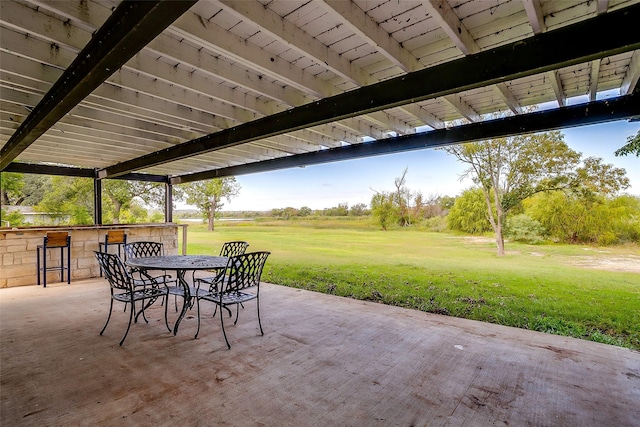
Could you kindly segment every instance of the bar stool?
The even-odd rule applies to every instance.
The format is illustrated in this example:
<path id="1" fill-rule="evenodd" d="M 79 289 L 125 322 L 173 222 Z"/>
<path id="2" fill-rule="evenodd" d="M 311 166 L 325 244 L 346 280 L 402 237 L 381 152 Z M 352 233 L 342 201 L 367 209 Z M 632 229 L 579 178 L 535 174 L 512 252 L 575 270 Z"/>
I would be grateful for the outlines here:
<path id="1" fill-rule="evenodd" d="M 43 272 L 43 287 L 46 287 L 47 279 L 47 272 L 50 271 L 60 270 L 60 282 L 64 281 L 64 271 L 67 270 L 67 283 L 70 284 L 70 256 L 71 238 L 68 232 L 47 232 L 42 245 L 37 245 L 37 285 L 39 286 L 41 282 L 40 272 Z M 60 265 L 47 267 L 47 250 L 60 248 Z M 65 265 L 64 252 L 65 247 L 67 251 L 66 267 Z M 41 261 L 41 252 L 42 254 L 42 264 Z"/>
<path id="2" fill-rule="evenodd" d="M 121 249 L 127 242 L 127 236 L 124 230 L 109 230 L 105 236 L 104 242 L 99 242 L 99 251 L 102 252 L 108 253 L 108 249 L 109 245 L 117 245 L 118 256 L 121 256 Z M 102 268 L 100 268 L 100 275 L 102 278 Z M 126 261 L 126 250 L 124 256 Z"/>

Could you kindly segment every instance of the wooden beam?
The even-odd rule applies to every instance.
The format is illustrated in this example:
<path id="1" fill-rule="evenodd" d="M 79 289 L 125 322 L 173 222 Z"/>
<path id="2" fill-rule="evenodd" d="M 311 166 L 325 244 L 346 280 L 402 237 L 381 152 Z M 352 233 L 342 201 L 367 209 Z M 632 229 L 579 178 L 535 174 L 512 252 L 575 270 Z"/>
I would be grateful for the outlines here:
<path id="1" fill-rule="evenodd" d="M 193 5 L 196 0 L 188 0 L 177 2 L 166 0 L 139 2 L 122 2 L 50 90 L 4 146 L 0 154 L 0 171 L 4 170 L 18 155 L 89 94 L 150 41 Z"/>
<path id="2" fill-rule="evenodd" d="M 462 116 L 468 120 L 472 122 L 477 122 L 481 120 L 481 116 L 477 112 L 472 109 L 470 105 L 466 102 L 457 94 L 449 95 L 441 98 L 452 107 Z"/>
<path id="3" fill-rule="evenodd" d="M 99 172 L 102 179 L 165 163 L 300 129 L 437 97 L 503 82 L 589 61 L 640 48 L 640 33 L 634 27 L 640 20 L 640 4 L 638 4 L 530 38 L 498 47 L 459 59 L 311 103 L 206 136 L 109 167 Z M 615 33 L 617 37 L 601 37 L 603 33 Z M 581 40 L 578 44 L 568 42 L 572 40 Z"/>
<path id="4" fill-rule="evenodd" d="M 589 95 L 589 100 L 594 101 L 596 100 L 600 69 L 601 61 L 602 60 L 598 59 L 591 62 L 590 78 Z"/>
<path id="5" fill-rule="evenodd" d="M 514 114 L 522 114 L 522 108 L 510 89 L 505 83 L 499 83 L 495 85 L 495 87 L 497 92 L 503 101 Z"/>
<path id="6" fill-rule="evenodd" d="M 640 51 L 635 51 L 633 55 L 629 65 L 622 83 L 620 91 L 620 95 L 624 95 L 631 94 L 635 89 L 637 85 L 638 81 L 640 77 Z"/>
<path id="7" fill-rule="evenodd" d="M 546 30 L 546 26 L 544 22 L 544 17 L 540 3 L 540 0 L 523 0 L 523 2 L 528 19 L 534 33 L 535 34 L 540 34 Z"/>
<path id="8" fill-rule="evenodd" d="M 217 0 L 230 13 L 242 20 L 253 22 L 264 32 L 287 46 L 315 59 L 321 66 L 329 68 L 344 79 L 361 87 L 375 82 L 369 74 L 356 67 L 346 58 L 322 43 L 317 39 L 263 5 L 258 2 L 251 1 Z"/>
<path id="9" fill-rule="evenodd" d="M 323 4 L 323 8 L 326 10 L 339 21 L 343 21 L 354 34 L 376 48 L 376 50 L 394 64 L 406 72 L 410 72 L 419 70 L 425 67 L 418 60 L 360 8 L 357 4 L 352 1 L 338 0 L 316 0 Z"/>
<path id="10" fill-rule="evenodd" d="M 553 70 L 546 73 L 546 75 L 549 80 L 554 92 L 559 106 L 562 107 L 566 105 L 566 97 L 563 88 L 561 79 L 557 70 Z"/>
<path id="11" fill-rule="evenodd" d="M 428 0 L 423 2 L 432 17 L 437 20 L 440 26 L 463 54 L 467 55 L 477 53 L 480 49 L 475 40 L 464 25 L 446 0 Z"/>
<path id="12" fill-rule="evenodd" d="M 599 15 L 605 13 L 608 11 L 609 4 L 609 0 L 597 0 L 597 5 L 596 7 L 598 16 Z"/>

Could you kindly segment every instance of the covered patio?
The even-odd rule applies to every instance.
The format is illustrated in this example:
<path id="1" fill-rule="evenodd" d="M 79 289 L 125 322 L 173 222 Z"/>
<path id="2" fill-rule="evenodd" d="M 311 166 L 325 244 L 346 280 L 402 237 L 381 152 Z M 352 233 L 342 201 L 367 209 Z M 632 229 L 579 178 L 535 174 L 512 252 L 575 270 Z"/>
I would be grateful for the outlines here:
<path id="1" fill-rule="evenodd" d="M 637 120 L 640 109 L 640 31 L 640 1 L 591 1 L 501 0 L 493 1 L 293 1 L 161 0 L 140 2 L 113 0 L 87 1 L 8 0 L 0 2 L 0 171 L 91 178 L 94 186 L 94 224 L 102 225 L 102 182 L 113 179 L 164 183 L 166 189 L 165 220 L 172 223 L 172 186 L 201 180 L 283 169 L 620 120 Z M 187 316 L 177 337 L 165 331 L 161 307 L 149 310 L 150 324 L 134 325 L 123 348 L 117 346 L 128 320 L 117 308 L 104 336 L 97 335 L 106 318 L 109 290 L 103 279 L 96 278 L 39 288 L 31 285 L 0 289 L 1 425 L 157 425 L 382 426 L 439 425 L 632 426 L 640 420 L 640 354 L 623 348 L 269 285 L 263 295 L 264 338 L 259 335 L 253 306 L 246 307 L 237 326 L 229 328 L 232 350 L 226 350 L 217 319 L 205 323 L 199 339 L 193 340 L 196 318 Z M 603 141 L 616 150 L 618 141 Z"/>
<path id="2" fill-rule="evenodd" d="M 385 426 L 525 426 L 633 426 L 640 417 L 640 354 L 623 348 L 574 339 L 343 298 L 264 283 L 262 299 L 263 338 L 259 333 L 253 304 L 241 311 L 238 325 L 228 328 L 232 349 L 226 350 L 218 319 L 212 319 L 209 306 L 199 339 L 193 340 L 196 324 L 195 312 L 189 313 L 176 337 L 165 330 L 160 304 L 148 310 L 149 324 L 134 324 L 123 347 L 117 345 L 126 325 L 126 316 L 117 306 L 104 336 L 98 334 L 107 314 L 108 286 L 102 278 L 46 287 L 27 286 L 0 290 L 1 425 L 237 425 L 308 426 L 312 425 Z"/>

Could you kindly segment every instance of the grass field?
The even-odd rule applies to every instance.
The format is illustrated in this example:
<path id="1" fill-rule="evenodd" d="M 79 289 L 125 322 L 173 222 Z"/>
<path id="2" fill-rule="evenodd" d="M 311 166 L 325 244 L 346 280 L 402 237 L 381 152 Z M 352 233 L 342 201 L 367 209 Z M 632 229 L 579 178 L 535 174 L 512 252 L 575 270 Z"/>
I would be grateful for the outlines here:
<path id="1" fill-rule="evenodd" d="M 446 233 L 436 233 L 407 229 L 381 232 L 367 220 L 308 220 L 304 221 L 241 222 L 237 223 L 217 222 L 215 232 L 208 232 L 204 225 L 189 223 L 187 254 L 217 254 L 223 241 L 245 240 L 250 243 L 249 251 L 268 250 L 272 252 L 263 275 L 263 280 L 277 284 L 437 313 L 586 339 L 640 350 L 640 247 L 633 246 L 603 248 L 563 245 L 530 245 L 507 242 L 507 257 L 498 258 L 490 236 L 480 238 Z"/>

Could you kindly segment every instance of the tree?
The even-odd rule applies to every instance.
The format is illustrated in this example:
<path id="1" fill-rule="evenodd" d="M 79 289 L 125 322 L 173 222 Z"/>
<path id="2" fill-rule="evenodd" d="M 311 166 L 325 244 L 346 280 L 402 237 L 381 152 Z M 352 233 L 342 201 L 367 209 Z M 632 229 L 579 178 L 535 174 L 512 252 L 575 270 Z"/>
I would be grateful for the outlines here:
<path id="1" fill-rule="evenodd" d="M 469 177 L 482 189 L 486 205 L 488 218 L 495 233 L 498 256 L 505 256 L 504 244 L 503 229 L 507 213 L 524 200 L 537 193 L 554 189 L 564 188 L 570 184 L 572 172 L 580 160 L 580 154 L 570 149 L 563 140 L 563 135 L 558 131 L 539 134 L 523 135 L 506 138 L 501 138 L 448 147 L 446 151 L 468 166 L 461 178 Z"/>
<path id="2" fill-rule="evenodd" d="M 110 203 L 109 205 L 112 217 L 112 223 L 117 224 L 121 222 L 122 218 L 122 211 L 134 208 L 132 212 L 128 212 L 126 216 L 135 222 L 140 216 L 139 206 L 134 203 L 137 197 L 147 205 L 164 206 L 164 189 L 160 184 L 140 181 L 112 180 L 105 180 L 103 184 L 103 195 L 107 197 Z M 147 215 L 145 211 L 144 215 L 145 219 Z"/>
<path id="3" fill-rule="evenodd" d="M 451 197 L 432 194 L 425 198 L 422 193 L 418 191 L 414 195 L 414 205 L 412 209 L 414 217 L 425 219 L 444 216 L 447 210 L 452 207 L 454 201 Z"/>
<path id="4" fill-rule="evenodd" d="M 349 209 L 349 215 L 352 216 L 363 216 L 368 215 L 369 211 L 367 205 L 363 203 L 358 203 L 354 205 Z"/>
<path id="5" fill-rule="evenodd" d="M 348 203 L 338 203 L 338 205 L 333 207 L 324 209 L 323 211 L 323 215 L 328 216 L 347 216 L 349 212 L 349 208 Z"/>
<path id="6" fill-rule="evenodd" d="M 40 203 L 47 193 L 51 188 L 51 176 L 36 174 L 24 174 L 24 185 L 22 189 L 22 195 L 23 199 L 21 204 L 27 206 L 34 206 Z"/>
<path id="7" fill-rule="evenodd" d="M 22 195 L 22 191 L 24 184 L 23 174 L 19 173 L 14 173 L 2 172 L 0 175 L 0 203 L 3 205 L 19 205 L 23 198 Z"/>
<path id="8" fill-rule="evenodd" d="M 636 157 L 640 157 L 640 129 L 635 136 L 629 136 L 625 145 L 619 149 L 614 152 L 615 156 L 625 156 L 629 154 L 635 154 Z"/>
<path id="9" fill-rule="evenodd" d="M 492 230 L 491 225 L 488 219 L 486 203 L 482 189 L 478 188 L 472 188 L 466 190 L 456 199 L 447 216 L 447 226 L 452 230 L 456 230 L 472 234 L 480 234 Z"/>
<path id="10" fill-rule="evenodd" d="M 617 240 L 625 231 L 633 239 L 635 224 L 634 220 L 633 199 L 628 203 L 621 199 L 612 204 L 611 197 L 629 186 L 629 180 L 625 175 L 625 171 L 610 164 L 604 164 L 600 158 L 589 157 L 583 161 L 583 165 L 576 169 L 575 180 L 569 188 L 536 196 L 526 203 L 526 210 L 532 218 L 540 222 L 553 237 L 569 243 L 587 242 L 591 243 L 610 244 Z"/>
<path id="11" fill-rule="evenodd" d="M 402 226 L 408 226 L 411 222 L 411 213 L 409 207 L 411 196 L 411 192 L 406 186 L 406 176 L 409 168 L 405 168 L 401 176 L 394 179 L 395 191 L 391 192 L 382 191 L 380 192 L 372 189 L 375 193 L 371 201 L 371 212 L 375 218 L 377 218 L 384 231 L 394 222 Z"/>
<path id="12" fill-rule="evenodd" d="M 394 179 L 394 185 L 396 189 L 393 201 L 397 209 L 397 214 L 399 222 L 401 226 L 406 226 L 410 225 L 411 221 L 409 206 L 409 202 L 411 195 L 406 186 L 406 176 L 408 172 L 408 168 L 405 168 L 401 176 Z"/>
<path id="13" fill-rule="evenodd" d="M 221 199 L 226 198 L 228 202 L 234 197 L 238 195 L 241 188 L 234 177 L 225 177 L 206 180 L 185 184 L 183 188 L 187 196 L 187 203 L 196 206 L 205 219 L 208 221 L 208 231 L 214 231 L 214 220 L 224 205 Z"/>
<path id="14" fill-rule="evenodd" d="M 377 218 L 383 230 L 387 230 L 390 225 L 396 221 L 397 215 L 397 208 L 394 204 L 394 194 L 387 192 L 378 192 L 372 197 L 371 204 L 372 215 Z"/>
<path id="15" fill-rule="evenodd" d="M 310 216 L 312 212 L 310 207 L 308 206 L 304 206 L 299 209 L 298 210 L 298 216 Z"/>
<path id="16" fill-rule="evenodd" d="M 306 217 L 311 215 L 312 213 L 312 209 L 306 206 L 302 206 L 298 211 L 298 215 L 302 217 Z"/>
<path id="17" fill-rule="evenodd" d="M 47 214 L 54 219 L 72 224 L 89 224 L 93 223 L 93 183 L 92 179 L 61 176 L 52 176 L 50 179 L 50 186 L 44 197 L 36 207 L 36 210 Z"/>
<path id="18" fill-rule="evenodd" d="M 34 206 L 40 203 L 47 192 L 51 191 L 51 176 L 36 174 L 8 173 L 4 172 L 0 174 L 1 178 L 1 192 L 0 199 L 3 205 L 13 205 Z"/>
<path id="19" fill-rule="evenodd" d="M 286 219 L 290 219 L 290 218 L 298 216 L 298 210 L 292 207 L 285 207 L 282 212 L 282 216 Z"/>

